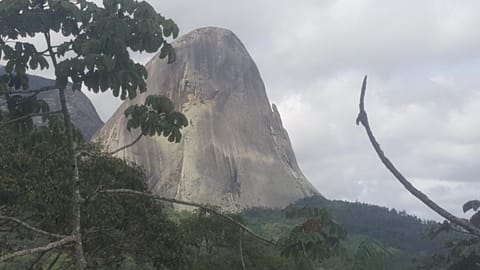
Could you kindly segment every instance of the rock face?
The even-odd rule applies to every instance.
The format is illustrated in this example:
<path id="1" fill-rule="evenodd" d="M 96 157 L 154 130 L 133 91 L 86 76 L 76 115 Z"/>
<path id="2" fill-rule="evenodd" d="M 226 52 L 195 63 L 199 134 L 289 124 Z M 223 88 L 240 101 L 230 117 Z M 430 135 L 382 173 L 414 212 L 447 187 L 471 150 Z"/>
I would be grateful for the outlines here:
<path id="1" fill-rule="evenodd" d="M 227 30 L 209 27 L 196 30 L 178 39 L 174 44 L 177 54 L 175 63 L 168 65 L 165 61 L 155 57 L 146 65 L 150 76 L 147 81 L 148 91 L 132 101 L 125 101 L 95 137 L 106 145 L 106 149 L 113 150 L 131 142 L 136 138 L 137 133 L 126 131 L 126 119 L 123 113 L 126 108 L 135 103 L 143 103 L 147 94 L 159 94 L 168 96 L 189 119 L 190 125 L 183 130 L 184 136 L 180 144 L 169 143 L 164 137 L 143 137 L 137 144 L 118 153 L 117 155 L 140 164 L 145 168 L 148 178 L 148 186 L 155 194 L 181 199 L 213 204 L 233 210 L 256 206 L 269 207 L 283 207 L 298 199 L 313 195 L 318 195 L 318 191 L 310 184 L 299 168 L 286 131 L 283 127 L 279 114 L 275 106 L 270 107 L 263 83 L 256 66 L 243 45 L 233 33 Z"/>
<path id="2" fill-rule="evenodd" d="M 70 85 L 66 93 L 67 105 L 71 115 L 71 120 L 75 127 L 81 131 L 85 140 L 89 141 L 95 132 L 96 132 L 103 126 L 103 122 L 100 118 L 90 100 L 80 91 L 72 91 Z M 51 91 L 43 92 L 38 95 L 38 98 L 46 101 L 49 105 L 51 111 L 55 111 L 60 110 L 60 103 L 57 90 L 53 90 Z M 37 89 L 42 87 L 55 85 L 55 81 L 41 77 L 32 75 L 29 75 L 29 83 L 30 89 Z M 0 74 L 4 73 L 4 69 L 0 65 Z"/>

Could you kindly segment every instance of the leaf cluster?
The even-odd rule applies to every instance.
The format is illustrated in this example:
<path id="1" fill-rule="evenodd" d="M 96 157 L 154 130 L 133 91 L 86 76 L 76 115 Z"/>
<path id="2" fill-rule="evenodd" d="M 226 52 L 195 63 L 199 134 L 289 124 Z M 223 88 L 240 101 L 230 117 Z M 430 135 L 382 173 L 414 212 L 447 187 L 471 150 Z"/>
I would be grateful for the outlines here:
<path id="1" fill-rule="evenodd" d="M 288 259 L 281 257 L 277 249 L 271 246 L 265 245 L 261 242 L 245 233 L 243 233 L 241 228 L 232 224 L 222 217 L 200 210 L 193 213 L 180 212 L 174 215 L 183 215 L 177 222 L 183 233 L 186 245 L 188 245 L 185 251 L 191 259 L 187 269 L 205 270 L 209 269 L 230 270 L 243 270 L 240 257 L 240 244 L 241 242 L 243 258 L 247 269 L 272 270 L 292 269 L 293 265 Z M 245 222 L 240 214 L 227 214 L 232 218 L 241 223 Z"/>
<path id="2" fill-rule="evenodd" d="M 113 95 L 122 99 L 135 97 L 138 91 L 145 92 L 147 73 L 143 66 L 130 60 L 129 52 L 155 52 L 160 49 L 160 58 L 168 58 L 169 64 L 175 60 L 175 51 L 167 39 L 177 37 L 179 32 L 177 25 L 156 12 L 148 3 L 131 0 L 103 0 L 103 8 L 94 3 L 84 0 L 5 0 L 0 3 L 0 56 L 6 63 L 6 71 L 10 78 L 10 84 L 16 87 L 29 88 L 25 73 L 27 69 L 49 68 L 46 57 L 63 60 L 54 63 L 56 79 L 56 86 L 60 89 L 64 89 L 70 80 L 73 84 L 73 89 L 81 89 L 82 85 L 94 92 L 112 90 Z M 22 37 L 33 37 L 37 35 L 44 35 L 47 42 L 47 50 L 39 52 L 33 44 L 25 42 L 15 42 L 11 44 L 10 40 L 16 40 Z M 50 31 L 64 35 L 64 41 L 57 44 L 51 44 Z"/>
<path id="3" fill-rule="evenodd" d="M 342 252 L 341 242 L 346 236 L 346 231 L 337 223 L 333 220 L 326 209 L 310 208 L 296 208 L 292 207 L 285 210 L 287 218 L 293 218 L 303 216 L 308 219 L 304 223 L 295 227 L 286 238 L 280 240 L 279 244 L 282 256 L 289 258 L 293 258 L 297 264 L 302 269 L 313 269 L 316 263 L 320 263 Z"/>
<path id="4" fill-rule="evenodd" d="M 479 269 L 480 265 L 480 240 L 477 238 L 470 238 L 468 239 L 458 239 L 449 241 L 444 245 L 448 250 L 448 254 L 439 254 L 432 256 L 431 260 L 425 264 L 421 265 L 416 269 L 421 270 L 426 270 L 430 269 L 441 270 L 456 270 Z"/>
<path id="5" fill-rule="evenodd" d="M 139 128 L 141 129 L 141 134 L 147 136 L 151 136 L 155 135 L 167 137 L 169 141 L 179 143 L 182 137 L 181 130 L 184 127 L 188 126 L 188 121 L 184 114 L 174 111 L 175 107 L 171 100 L 164 96 L 150 95 L 146 99 L 144 105 L 133 105 L 127 108 L 124 113 L 127 118 L 127 130 Z"/>
<path id="6" fill-rule="evenodd" d="M 41 116 L 42 121 L 46 121 L 46 115 L 42 113 L 46 113 L 49 112 L 49 106 L 45 101 L 41 99 L 37 99 L 36 96 L 8 95 L 7 94 L 5 103 L 8 111 L 2 113 L 3 116 L 0 116 L 0 120 L 7 120 L 10 121 L 3 124 L 4 125 L 10 124 L 20 133 L 24 130 L 30 130 L 34 124 L 34 120 L 32 116 Z"/>
<path id="7" fill-rule="evenodd" d="M 380 270 L 388 268 L 389 262 L 392 256 L 392 252 L 391 252 L 376 241 L 371 239 L 367 239 L 362 241 L 357 249 L 354 259 L 352 269 L 359 270 Z"/>
<path id="8" fill-rule="evenodd" d="M 418 269 L 440 269 L 444 270 L 475 269 L 480 269 L 480 238 L 473 236 L 465 236 L 463 237 L 458 237 L 452 240 L 446 241 L 444 247 L 448 252 L 445 254 L 437 254 L 431 257 L 431 259 L 426 263 L 418 267 Z M 467 212 L 471 210 L 475 211 L 469 221 L 472 225 L 479 226 L 480 224 L 480 212 L 476 211 L 480 208 L 480 200 L 470 200 L 463 205 L 463 211 Z M 446 221 L 439 226 L 433 228 L 430 232 L 430 237 L 433 238 L 437 237 L 441 233 L 448 233 L 457 231 L 461 229 Z"/>

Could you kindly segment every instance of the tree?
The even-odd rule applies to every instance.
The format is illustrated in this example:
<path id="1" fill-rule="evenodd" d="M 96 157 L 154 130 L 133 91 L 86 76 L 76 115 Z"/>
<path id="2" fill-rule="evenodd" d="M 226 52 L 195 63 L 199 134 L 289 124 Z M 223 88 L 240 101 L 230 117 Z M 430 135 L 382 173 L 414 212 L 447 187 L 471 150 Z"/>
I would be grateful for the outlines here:
<path id="1" fill-rule="evenodd" d="M 434 256 L 434 261 L 431 265 L 423 266 L 423 269 L 438 269 L 441 267 L 444 269 L 476 269 L 480 267 L 480 240 L 480 229 L 478 225 L 480 224 L 480 215 L 478 211 L 468 220 L 457 217 L 443 208 L 414 186 L 409 180 L 404 177 L 386 156 L 377 141 L 371 129 L 365 109 L 364 101 L 366 92 L 367 76 L 365 76 L 362 84 L 359 107 L 360 111 L 356 121 L 357 125 L 362 124 L 373 147 L 381 161 L 385 166 L 406 189 L 414 196 L 439 215 L 446 219 L 446 222 L 438 229 L 433 232 L 433 237 L 444 231 L 457 230 L 458 227 L 461 232 L 468 234 L 470 238 L 451 241 L 446 245 L 451 249 L 449 256 Z M 480 207 L 480 201 L 476 200 L 466 202 L 463 206 L 463 211 L 466 212 L 472 209 L 475 211 Z"/>
<path id="2" fill-rule="evenodd" d="M 140 92 L 145 92 L 147 73 L 143 66 L 134 62 L 130 57 L 129 51 L 140 52 L 155 52 L 160 49 L 160 57 L 167 57 L 169 64 L 175 60 L 175 52 L 166 38 L 171 37 L 175 38 L 178 34 L 178 28 L 172 20 L 166 19 L 155 11 L 148 3 L 131 0 L 103 0 L 103 8 L 85 0 L 3 0 L 0 4 L 0 55 L 6 63 L 6 74 L 1 77 L 3 85 L 0 89 L 9 102 L 13 102 L 11 108 L 20 106 L 28 99 L 25 94 L 57 89 L 62 110 L 54 113 L 62 116 L 66 136 L 65 147 L 70 165 L 65 178 L 72 199 L 70 213 L 71 224 L 69 224 L 70 231 L 63 237 L 42 247 L 18 251 L 0 257 L 4 259 L 14 256 L 46 251 L 73 242 L 76 269 L 86 269 L 86 263 L 82 238 L 81 209 L 85 199 L 82 195 L 80 172 L 78 158 L 80 154 L 79 146 L 75 140 L 65 96 L 67 85 L 70 80 L 73 90 L 80 90 L 83 86 L 94 92 L 112 91 L 113 95 L 122 99 L 133 98 Z M 51 64 L 55 72 L 56 85 L 40 89 L 28 89 L 28 79 L 25 72 L 29 69 L 49 68 Z M 159 125 L 155 128 L 158 132 L 169 137 L 173 132 L 178 136 L 178 130 L 185 125 L 184 119 L 172 118 L 171 126 Z M 40 50 L 33 44 L 22 40 L 30 37 L 43 36 L 45 43 L 45 50 Z M 11 120 L 6 124 L 24 120 L 36 115 L 48 115 L 45 110 L 29 112 Z M 52 32 L 59 33 L 65 38 L 56 43 L 52 36 Z M 18 90 L 11 91 L 9 87 L 13 87 Z"/>
<path id="3" fill-rule="evenodd" d="M 185 245 L 178 227 L 166 217 L 162 206 L 149 198 L 137 196 L 124 198 L 98 193 L 99 188 L 127 188 L 146 193 L 145 176 L 141 168 L 103 152 L 96 145 L 83 145 L 82 151 L 83 155 L 79 160 L 82 196 L 86 199 L 81 208 L 84 249 L 89 266 L 96 268 L 122 264 L 128 259 L 139 265 L 155 265 L 178 270 L 186 259 L 183 249 Z M 72 201 L 69 192 L 68 183 L 60 180 L 69 175 L 70 165 L 64 158 L 67 153 L 65 146 L 66 137 L 63 122 L 57 117 L 50 117 L 47 126 L 34 127 L 19 134 L 13 125 L 0 129 L 0 162 L 2 166 L 0 173 L 0 190 L 6 193 L 0 195 L 2 213 L 0 220 L 1 254 L 11 252 L 16 245 L 34 245 L 53 239 L 61 238 L 69 233 L 70 210 Z M 52 267 L 70 263 L 67 249 L 48 253 L 40 252 L 37 257 L 24 260 L 32 265 L 52 264 Z M 15 222 L 12 216 L 17 220 L 25 220 L 35 225 L 36 232 Z M 57 256 L 62 257 L 49 264 L 48 259 L 52 260 Z M 77 135 L 77 144 L 82 139 Z"/>

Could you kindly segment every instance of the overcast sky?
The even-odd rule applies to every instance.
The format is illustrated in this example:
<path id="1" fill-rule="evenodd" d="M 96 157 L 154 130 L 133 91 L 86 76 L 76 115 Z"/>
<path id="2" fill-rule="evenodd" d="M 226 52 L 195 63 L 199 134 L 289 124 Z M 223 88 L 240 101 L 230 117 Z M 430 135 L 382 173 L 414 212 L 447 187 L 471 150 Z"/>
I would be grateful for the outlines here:
<path id="1" fill-rule="evenodd" d="M 358 108 L 359 91 L 364 73 L 369 76 L 366 104 L 372 127 L 387 155 L 412 182 L 446 209 L 462 216 L 461 207 L 464 202 L 471 199 L 480 199 L 480 30 L 480 1 L 412 0 L 305 0 L 299 1 L 269 0 L 256 1 L 194 0 L 150 0 L 151 4 L 164 15 L 175 20 L 183 34 L 200 27 L 215 26 L 230 29 L 240 38 L 256 62 L 264 80 L 270 101 L 277 104 L 285 126 L 290 135 L 298 161 L 305 174 L 320 192 L 328 198 L 371 203 L 407 211 L 422 218 L 441 219 L 410 195 L 386 170 L 375 155 L 362 128 L 355 125 Z M 107 96 L 90 95 L 103 119 L 107 119 L 119 103 Z M 136 55 L 138 60 L 145 63 L 152 55 Z"/>

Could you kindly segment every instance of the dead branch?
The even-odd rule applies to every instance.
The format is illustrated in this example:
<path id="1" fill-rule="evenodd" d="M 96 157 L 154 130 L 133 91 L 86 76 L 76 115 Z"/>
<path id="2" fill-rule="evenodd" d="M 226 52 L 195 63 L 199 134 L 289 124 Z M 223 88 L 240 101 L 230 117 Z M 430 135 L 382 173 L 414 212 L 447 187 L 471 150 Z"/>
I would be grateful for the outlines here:
<path id="1" fill-rule="evenodd" d="M 45 252 L 65 245 L 76 240 L 73 236 L 68 236 L 56 242 L 52 242 L 44 246 L 39 247 L 35 248 L 21 250 L 11 253 L 0 256 L 0 262 L 8 260 L 15 257 L 33 254 L 41 252 Z"/>
<path id="2" fill-rule="evenodd" d="M 243 224 L 237 221 L 229 216 L 224 214 L 219 211 L 207 206 L 198 203 L 185 201 L 169 198 L 159 196 L 152 194 L 129 189 L 110 189 L 108 190 L 101 190 L 100 193 L 123 194 L 137 195 L 146 197 L 161 201 L 190 206 L 198 208 L 221 217 L 233 224 L 239 227 L 252 236 L 262 241 L 267 244 L 272 245 L 276 245 L 276 243 L 272 240 L 267 239 L 257 234 Z"/>
<path id="3" fill-rule="evenodd" d="M 55 238 L 65 238 L 66 236 L 67 235 L 63 235 L 51 233 L 38 228 L 34 227 L 19 219 L 14 217 L 11 217 L 0 215 L 0 220 L 3 220 L 13 222 L 18 224 L 27 229 L 37 233 L 40 234 Z"/>
<path id="4" fill-rule="evenodd" d="M 385 155 L 379 144 L 374 136 L 369 124 L 367 114 L 364 107 L 364 102 L 367 80 L 367 76 L 365 76 L 362 86 L 361 91 L 358 116 L 356 120 L 357 125 L 362 124 L 366 131 L 369 139 L 378 156 L 384 165 L 407 190 L 414 196 L 421 201 L 427 206 L 438 214 L 452 223 L 461 227 L 470 233 L 480 238 L 480 229 L 474 226 L 468 222 L 460 218 L 455 216 L 441 207 L 427 196 L 415 187 L 402 175 Z"/>

